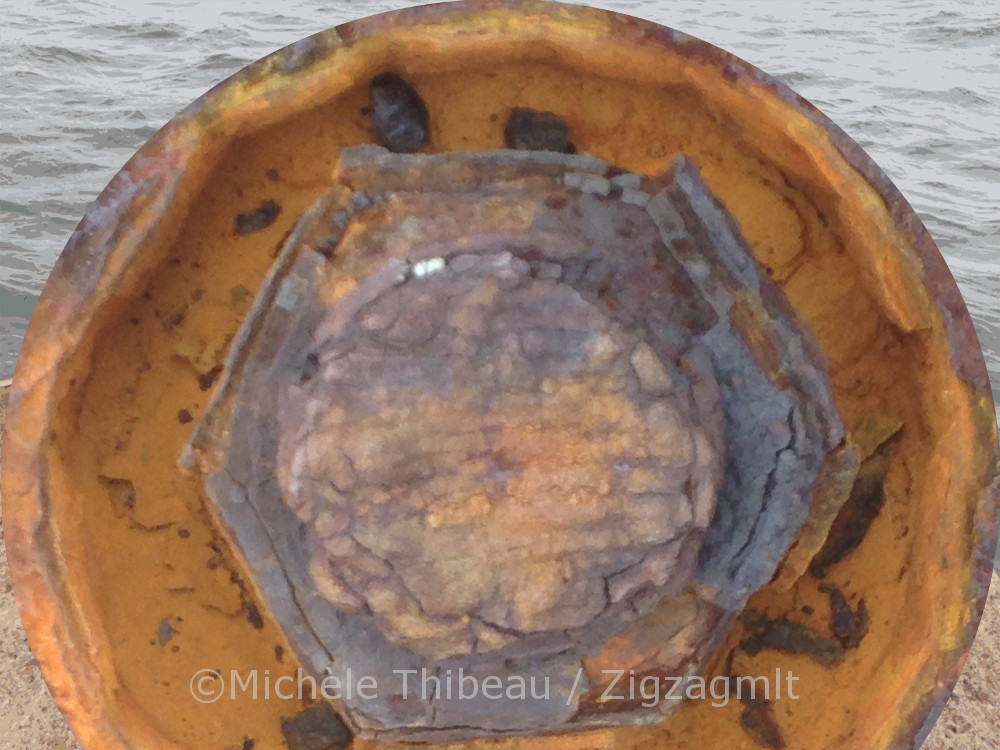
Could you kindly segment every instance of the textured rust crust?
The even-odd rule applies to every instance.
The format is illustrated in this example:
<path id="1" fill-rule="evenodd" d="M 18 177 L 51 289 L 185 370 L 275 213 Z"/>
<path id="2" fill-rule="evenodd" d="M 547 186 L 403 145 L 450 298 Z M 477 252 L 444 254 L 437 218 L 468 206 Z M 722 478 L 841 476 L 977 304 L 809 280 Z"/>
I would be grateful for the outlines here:
<path id="1" fill-rule="evenodd" d="M 357 732 L 403 739 L 448 739 L 656 719 L 631 696 L 606 704 L 604 667 L 626 662 L 646 677 L 696 673 L 750 594 L 767 581 L 804 521 L 820 469 L 844 436 L 817 349 L 778 290 L 766 280 L 729 217 L 686 160 L 651 181 L 588 157 L 487 151 L 406 157 L 364 146 L 342 153 L 338 186 L 311 210 L 290 238 L 230 356 L 227 378 L 192 442 L 192 454 L 209 474 L 208 490 L 259 580 L 264 596 L 313 672 L 362 672 L 398 689 L 390 701 L 344 701 L 345 715 Z M 430 700 L 404 694 L 398 670 L 511 678 L 526 675 L 549 679 L 549 700 L 485 702 Z M 654 637 L 661 657 L 643 656 Z"/>

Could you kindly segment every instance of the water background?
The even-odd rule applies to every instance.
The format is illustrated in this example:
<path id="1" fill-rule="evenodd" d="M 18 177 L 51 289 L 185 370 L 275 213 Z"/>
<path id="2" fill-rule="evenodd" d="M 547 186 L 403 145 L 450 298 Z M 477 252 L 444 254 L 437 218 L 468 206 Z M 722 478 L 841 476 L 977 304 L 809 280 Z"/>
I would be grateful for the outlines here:
<path id="1" fill-rule="evenodd" d="M 134 151 L 177 111 L 222 79 L 277 48 L 344 21 L 419 3 L 365 0 L 322 2 L 315 0 L 207 0 L 167 2 L 132 0 L 0 0 L 0 379 L 11 377 L 27 321 L 54 261 L 89 204 Z M 787 83 L 829 115 L 873 157 L 913 205 L 944 254 L 971 311 L 988 362 L 996 401 L 1000 401 L 1000 8 L 994 0 L 801 2 L 797 0 L 621 0 L 588 3 L 666 24 L 725 48 Z"/>

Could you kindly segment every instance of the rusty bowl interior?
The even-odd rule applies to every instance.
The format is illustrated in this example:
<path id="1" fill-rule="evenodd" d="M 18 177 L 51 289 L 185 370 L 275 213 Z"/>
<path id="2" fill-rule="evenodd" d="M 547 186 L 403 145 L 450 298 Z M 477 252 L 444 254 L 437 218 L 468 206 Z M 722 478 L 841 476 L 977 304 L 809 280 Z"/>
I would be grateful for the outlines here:
<path id="1" fill-rule="evenodd" d="M 829 366 L 837 405 L 855 444 L 874 448 L 886 431 L 899 434 L 884 471 L 885 504 L 858 548 L 830 568 L 828 580 L 868 606 L 871 627 L 859 646 L 835 667 L 774 650 L 735 656 L 741 673 L 765 675 L 790 668 L 799 678 L 801 700 L 775 700 L 772 715 L 788 747 L 838 750 L 917 747 L 958 677 L 980 620 L 997 540 L 996 427 L 986 371 L 968 313 L 940 253 L 909 205 L 858 146 L 808 103 L 752 66 L 695 38 L 621 14 L 550 3 L 474 1 L 414 8 L 356 21 L 302 40 L 244 69 L 181 112 L 138 152 L 100 195 L 61 255 L 33 316 L 16 374 L 3 456 L 3 514 L 15 591 L 32 646 L 55 699 L 87 748 L 174 750 L 217 747 L 283 748 L 281 721 L 303 705 L 244 697 L 201 706 L 190 696 L 190 677 L 202 669 L 268 669 L 273 677 L 295 673 L 298 663 L 252 586 L 244 564 L 212 520 L 200 482 L 178 470 L 177 459 L 210 396 L 230 343 L 287 232 L 327 185 L 342 147 L 371 142 L 366 83 L 386 69 L 401 73 L 420 90 L 432 118 L 430 151 L 500 148 L 506 112 L 517 105 L 558 112 L 570 123 L 576 148 L 639 173 L 657 174 L 678 154 L 687 154 L 736 219 L 758 258 L 811 326 Z M 595 730 L 584 734 L 461 743 L 458 747 L 553 748 L 756 748 L 762 740 L 741 705 L 692 701 L 660 726 Z M 830 598 L 807 573 L 779 578 L 753 596 L 753 610 L 829 630 Z M 270 224 L 251 232 L 234 232 L 234 221 L 270 202 L 280 208 Z M 717 674 L 745 631 L 736 624 L 714 665 Z M 356 740 L 356 749 L 390 745 Z"/>

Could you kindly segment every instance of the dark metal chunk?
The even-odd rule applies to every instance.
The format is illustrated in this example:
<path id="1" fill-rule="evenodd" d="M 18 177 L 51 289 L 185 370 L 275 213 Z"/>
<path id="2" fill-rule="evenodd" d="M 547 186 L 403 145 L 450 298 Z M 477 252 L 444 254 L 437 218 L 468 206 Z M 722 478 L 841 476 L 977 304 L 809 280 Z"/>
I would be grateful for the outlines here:
<path id="1" fill-rule="evenodd" d="M 351 734 L 340 718 L 327 703 L 322 703 L 306 710 L 294 717 L 282 719 L 282 731 L 289 750 L 340 750 L 349 746 L 352 739 Z"/>
<path id="2" fill-rule="evenodd" d="M 371 81 L 369 89 L 372 119 L 376 141 L 382 146 L 395 153 L 412 153 L 429 142 L 429 118 L 426 106 L 422 99 L 411 84 L 395 73 L 384 73 L 377 76 Z"/>
<path id="3" fill-rule="evenodd" d="M 526 108 L 515 108 L 511 113 L 505 128 L 505 143 L 507 148 L 521 150 L 553 151 L 559 153 L 574 153 L 575 149 L 569 141 L 569 127 L 566 121 L 553 113 L 538 111 Z"/>

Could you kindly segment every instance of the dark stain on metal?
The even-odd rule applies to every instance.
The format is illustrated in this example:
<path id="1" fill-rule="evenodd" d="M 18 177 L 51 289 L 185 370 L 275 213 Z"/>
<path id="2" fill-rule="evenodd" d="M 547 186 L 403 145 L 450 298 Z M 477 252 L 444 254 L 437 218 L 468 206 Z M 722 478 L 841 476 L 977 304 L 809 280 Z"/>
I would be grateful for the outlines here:
<path id="1" fill-rule="evenodd" d="M 773 706 L 768 700 L 744 700 L 745 707 L 741 714 L 741 725 L 759 746 L 776 750 L 782 750 L 787 747 L 774 716 Z"/>
<path id="2" fill-rule="evenodd" d="M 820 591 L 829 595 L 831 606 L 831 626 L 835 637 L 845 649 L 857 648 L 868 633 L 870 619 L 865 599 L 860 600 L 856 609 L 852 609 L 846 597 L 838 587 L 831 583 L 825 583 L 820 586 Z"/>
<path id="3" fill-rule="evenodd" d="M 274 223 L 281 211 L 281 206 L 275 200 L 265 200 L 259 204 L 257 208 L 249 212 L 238 214 L 235 221 L 235 234 L 243 235 L 264 229 Z"/>
<path id="4" fill-rule="evenodd" d="M 250 295 L 250 291 L 243 285 L 237 285 L 230 289 L 230 297 L 234 303 L 238 303 L 246 301 Z"/>
<path id="5" fill-rule="evenodd" d="M 834 522 L 826 542 L 811 563 L 810 571 L 816 578 L 825 578 L 831 566 L 842 560 L 861 544 L 886 501 L 884 483 L 890 464 L 890 451 L 895 439 L 891 439 L 878 447 L 874 454 L 862 463 L 848 499 Z"/>
<path id="6" fill-rule="evenodd" d="M 304 384 L 310 381 L 315 376 L 319 369 L 320 365 L 320 361 L 319 357 L 315 352 L 311 352 L 306 357 L 301 369 L 300 382 Z"/>
<path id="7" fill-rule="evenodd" d="M 199 374 L 198 379 L 199 386 L 202 391 L 207 391 L 213 387 L 218 377 L 222 372 L 224 368 L 221 365 L 217 365 L 207 372 L 205 373 Z"/>
<path id="8" fill-rule="evenodd" d="M 756 743 L 764 747 L 782 750 L 786 744 L 774 716 L 774 711 L 768 695 L 761 699 L 755 692 L 756 680 L 750 679 L 751 690 L 749 696 L 743 693 L 744 678 L 733 671 L 733 664 L 736 650 L 731 650 L 727 656 L 724 674 L 728 675 L 730 693 L 735 693 L 745 708 L 741 713 L 741 725 Z"/>
<path id="9" fill-rule="evenodd" d="M 844 649 L 839 642 L 821 636 L 805 626 L 782 617 L 774 619 L 749 609 L 740 617 L 750 634 L 740 642 L 741 648 L 750 655 L 756 655 L 765 649 L 769 649 L 798 654 L 806 654 L 824 666 L 833 667 L 844 660 Z"/>
<path id="10" fill-rule="evenodd" d="M 323 703 L 312 707 L 291 718 L 282 718 L 282 731 L 289 750 L 341 750 L 350 746 L 352 735 L 344 723 L 328 704 Z"/>
<path id="11" fill-rule="evenodd" d="M 263 629 L 264 623 L 258 607 L 255 603 L 248 601 L 244 602 L 244 609 L 248 621 L 252 627 L 258 630 Z"/>
<path id="12" fill-rule="evenodd" d="M 758 745 L 776 750 L 783 750 L 788 746 L 781 734 L 781 729 L 774 717 L 774 707 L 771 701 L 753 696 L 745 696 L 739 692 L 740 700 L 744 707 L 740 717 L 740 723 L 746 731 Z"/>
<path id="13" fill-rule="evenodd" d="M 158 637 L 157 639 L 160 646 L 166 645 L 172 638 L 176 632 L 166 617 L 160 621 L 158 631 Z"/>
<path id="14" fill-rule="evenodd" d="M 104 475 L 97 477 L 107 491 L 116 516 L 120 518 L 125 516 L 131 510 L 135 508 L 136 502 L 136 491 L 132 482 L 128 479 L 108 477 Z"/>

